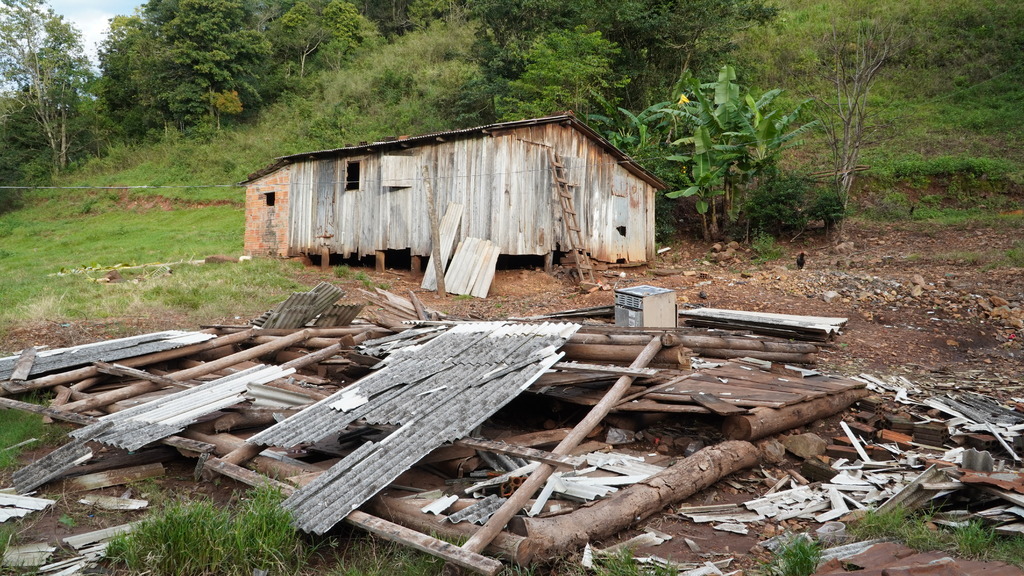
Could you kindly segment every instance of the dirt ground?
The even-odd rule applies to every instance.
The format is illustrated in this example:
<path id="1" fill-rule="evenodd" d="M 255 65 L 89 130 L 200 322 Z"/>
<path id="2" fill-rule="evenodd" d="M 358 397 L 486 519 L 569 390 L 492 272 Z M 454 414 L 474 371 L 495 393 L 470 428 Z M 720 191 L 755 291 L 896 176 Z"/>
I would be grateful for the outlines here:
<path id="1" fill-rule="evenodd" d="M 719 249 L 698 241 L 679 241 L 648 266 L 615 268 L 597 274 L 605 288 L 587 293 L 563 274 L 549 275 L 538 269 L 498 270 L 488 298 L 442 297 L 419 288 L 420 276 L 408 270 L 364 271 L 371 280 L 404 297 L 412 289 L 426 306 L 458 318 L 503 319 L 613 304 L 614 289 L 645 284 L 676 290 L 680 307 L 699 306 L 779 313 L 848 318 L 843 334 L 819 353 L 818 369 L 844 375 L 866 373 L 876 376 L 901 375 L 911 380 L 965 384 L 1000 395 L 1021 393 L 1024 375 L 1024 268 L 990 265 L 1000 255 L 1022 248 L 1020 230 L 982 228 L 933 230 L 914 225 L 849 224 L 844 244 L 837 246 L 823 235 L 805 235 L 781 245 L 788 255 L 769 263 L 758 263 L 747 245 L 730 252 L 724 242 Z M 731 535 L 685 521 L 669 509 L 644 524 L 678 537 L 660 547 L 637 551 L 683 561 L 699 562 L 737 556 L 737 566 L 751 567 L 767 555 L 756 542 L 783 530 L 802 530 L 814 527 L 795 521 L 782 526 L 766 525 L 761 534 Z M 0 337 L 1 350 L 16 350 L 27 344 L 65 346 L 99 340 L 108 334 L 193 327 L 175 325 L 148 326 L 135 318 L 91 323 L 23 326 Z M 765 476 L 781 477 L 787 468 L 798 469 L 798 461 L 748 471 L 693 496 L 685 505 L 742 502 L 771 487 Z M 82 522 L 75 530 L 59 518 L 78 510 L 70 508 L 39 518 L 33 532 L 53 531 L 58 536 L 84 531 Z M 339 279 L 312 268 L 302 273 L 301 281 L 311 286 L 326 278 L 353 293 L 364 285 L 355 279 Z M 698 422 L 676 422 L 677 432 L 695 437 L 714 437 L 714 431 Z M 176 470 L 168 482 L 182 489 L 196 490 L 188 470 Z M 806 430 L 829 434 L 838 419 L 811 424 Z M 241 488 L 227 479 L 219 488 L 222 495 Z M 806 253 L 806 266 L 798 270 L 794 258 L 800 250 Z M 639 452 L 656 452 L 653 445 L 638 442 L 633 448 Z M 695 553 L 684 541 L 685 536 L 701 549 Z M 617 541 L 640 533 L 636 530 L 620 535 Z M 208 486 L 203 492 L 218 492 L 217 487 Z M 594 543 L 601 548 L 612 541 Z"/>

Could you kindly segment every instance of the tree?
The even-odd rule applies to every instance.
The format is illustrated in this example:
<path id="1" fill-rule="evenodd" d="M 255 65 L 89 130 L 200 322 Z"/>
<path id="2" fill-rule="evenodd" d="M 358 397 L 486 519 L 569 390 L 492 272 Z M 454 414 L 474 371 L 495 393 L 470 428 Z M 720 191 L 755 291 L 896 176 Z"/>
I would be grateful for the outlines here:
<path id="1" fill-rule="evenodd" d="M 112 18 L 107 35 L 100 47 L 99 56 L 101 75 L 98 83 L 97 94 L 104 110 L 121 137 L 138 138 L 162 128 L 170 118 L 163 104 L 164 85 L 161 70 L 165 69 L 170 59 L 170 47 L 161 37 L 156 26 L 139 15 L 125 16 L 119 15 Z"/>
<path id="2" fill-rule="evenodd" d="M 298 62 L 298 74 L 300 78 L 306 76 L 307 60 L 322 50 L 327 50 L 342 56 L 347 55 L 361 40 L 360 14 L 353 4 L 339 0 L 312 0 L 298 2 L 280 17 L 272 22 L 268 28 L 268 36 L 276 52 L 287 62 L 295 58 Z"/>
<path id="3" fill-rule="evenodd" d="M 0 8 L 0 78 L 13 101 L 30 111 L 52 154 L 53 170 L 60 171 L 67 167 L 73 143 L 72 122 L 90 76 L 89 64 L 82 47 L 80 33 L 40 0 L 6 0 Z"/>
<path id="4" fill-rule="evenodd" d="M 514 80 L 524 72 L 527 54 L 537 39 L 556 31 L 571 30 L 580 25 L 601 33 L 604 39 L 615 44 L 619 50 L 611 64 L 616 75 L 630 79 L 617 96 L 631 109 L 640 109 L 653 100 L 652 95 L 667 95 L 684 70 L 699 75 L 713 72 L 734 46 L 731 39 L 737 30 L 771 21 L 778 11 L 762 0 L 468 0 L 470 12 L 482 21 L 480 54 L 493 84 L 500 91 L 502 80 Z"/>
<path id="5" fill-rule="evenodd" d="M 862 147 L 868 134 L 873 127 L 869 98 L 872 86 L 888 61 L 902 49 L 903 42 L 896 33 L 897 28 L 892 21 L 884 22 L 873 19 L 857 19 L 851 22 L 833 23 L 830 33 L 823 38 L 821 52 L 825 55 L 822 62 L 823 73 L 834 89 L 830 97 L 819 100 L 821 124 L 832 155 L 836 193 L 845 212 L 848 206 Z"/>
<path id="6" fill-rule="evenodd" d="M 101 65 L 105 78 L 101 86 L 101 96 L 111 115 L 130 121 L 131 132 L 148 130 L 161 124 L 187 129 L 202 125 L 215 126 L 224 108 L 218 109 L 216 103 L 225 103 L 223 95 L 237 93 L 238 102 L 229 107 L 234 111 L 239 103 L 249 108 L 260 102 L 259 77 L 271 48 L 262 32 L 254 28 L 258 23 L 254 13 L 240 0 L 150 0 L 136 16 L 115 18 L 100 54 Z"/>
<path id="7" fill-rule="evenodd" d="M 269 44 L 259 32 L 247 27 L 247 13 L 239 0 L 151 0 L 146 9 L 155 4 L 163 4 L 160 14 L 165 20 L 161 26 L 161 32 L 170 46 L 168 66 L 164 71 L 166 105 L 173 118 L 184 126 L 194 125 L 216 117 L 211 94 L 236 91 L 254 100 L 258 98 L 254 74 L 261 57 L 269 53 Z"/>
<path id="8" fill-rule="evenodd" d="M 615 46 L 603 38 L 600 32 L 588 32 L 585 27 L 580 26 L 572 30 L 552 32 L 537 41 L 526 56 L 527 66 L 521 77 L 511 82 L 510 87 L 511 96 L 499 98 L 497 105 L 499 116 L 505 119 L 541 116 L 564 110 L 570 110 L 585 113 L 591 109 L 595 97 L 608 96 L 611 89 L 619 87 L 626 83 L 625 79 L 617 78 L 611 67 L 611 61 L 618 52 Z"/>

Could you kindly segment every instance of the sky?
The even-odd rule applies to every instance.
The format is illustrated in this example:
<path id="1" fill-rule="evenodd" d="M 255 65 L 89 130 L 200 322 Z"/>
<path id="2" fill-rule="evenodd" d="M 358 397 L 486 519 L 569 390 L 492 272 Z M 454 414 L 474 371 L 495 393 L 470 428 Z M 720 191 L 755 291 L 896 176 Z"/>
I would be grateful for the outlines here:
<path id="1" fill-rule="evenodd" d="M 95 63 L 98 45 L 103 39 L 108 26 L 108 20 L 116 15 L 127 15 L 132 14 L 136 6 L 143 4 L 145 0 L 48 0 L 48 4 L 56 13 L 61 15 L 83 34 L 83 45 L 91 60 Z"/>

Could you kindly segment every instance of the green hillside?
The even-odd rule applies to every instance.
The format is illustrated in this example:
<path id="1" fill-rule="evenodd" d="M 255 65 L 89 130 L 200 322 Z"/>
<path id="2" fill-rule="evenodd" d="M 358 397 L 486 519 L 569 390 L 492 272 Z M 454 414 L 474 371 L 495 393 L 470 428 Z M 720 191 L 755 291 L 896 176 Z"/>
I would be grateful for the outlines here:
<path id="1" fill-rule="evenodd" d="M 243 189 L 235 184 L 279 156 L 402 135 L 454 129 L 570 109 L 681 191 L 695 186 L 696 153 L 682 138 L 693 133 L 694 108 L 680 103 L 681 93 L 695 105 L 699 82 L 714 83 L 723 65 L 732 65 L 741 94 L 784 90 L 769 104 L 781 117 L 809 98 L 788 128 L 828 119 L 835 97 L 835 61 L 885 47 L 889 51 L 870 87 L 859 166 L 845 218 L 867 212 L 886 218 L 917 206 L 916 218 L 938 217 L 947 209 L 1019 209 L 1024 172 L 1024 14 L 1012 0 L 860 0 L 696 1 L 468 0 L 348 4 L 340 0 L 278 0 L 251 6 L 232 0 L 206 0 L 206 16 L 181 13 L 174 1 L 152 0 L 140 14 L 116 18 L 102 51 L 99 75 L 81 70 L 73 35 L 48 38 L 67 85 L 44 102 L 28 101 L 30 80 L 5 58 L 0 106 L 0 268 L 5 276 L 0 326 L 21 319 L 152 313 L 153 309 L 183 309 L 200 318 L 230 313 L 230 302 L 244 301 L 255 311 L 292 286 L 276 277 L 284 263 L 251 263 L 242 279 L 198 266 L 174 287 L 117 288 L 79 281 L 84 276 L 98 277 L 113 267 L 186 261 L 218 253 L 242 252 Z M 723 220 L 723 234 L 737 229 L 797 188 L 807 204 L 834 193 L 828 176 L 806 181 L 806 172 L 828 172 L 833 158 L 822 130 L 808 127 L 793 141 L 773 143 L 768 161 L 737 175 L 739 220 Z M 661 234 L 666 242 L 675 234 L 700 235 L 692 197 L 662 202 Z M 11 55 L 19 37 L 17 6 L 29 6 L 39 18 L 54 18 L 38 0 L 23 0 L 0 11 L 0 53 Z M 68 146 L 56 148 L 32 111 L 37 104 L 64 118 Z M 206 24 L 233 25 L 239 36 L 206 29 Z M 719 181 L 700 191 L 717 203 Z M 146 268 L 123 268 L 128 276 L 153 272 Z"/>

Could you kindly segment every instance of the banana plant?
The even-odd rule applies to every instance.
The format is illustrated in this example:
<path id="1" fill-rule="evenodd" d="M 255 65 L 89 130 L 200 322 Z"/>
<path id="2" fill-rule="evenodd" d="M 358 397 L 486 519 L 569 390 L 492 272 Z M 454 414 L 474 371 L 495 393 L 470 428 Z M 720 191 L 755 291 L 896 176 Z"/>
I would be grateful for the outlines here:
<path id="1" fill-rule="evenodd" d="M 721 68 L 716 83 L 701 84 L 691 77 L 680 82 L 691 91 L 693 100 L 684 95 L 680 98 L 678 107 L 665 113 L 678 115 L 693 126 L 693 135 L 673 141 L 673 146 L 692 147 L 693 155 L 676 155 L 669 158 L 692 166 L 688 187 L 666 195 L 671 198 L 698 196 L 697 208 L 705 223 L 704 232 L 705 238 L 719 234 L 717 206 L 719 196 L 724 211 L 731 221 L 737 220 L 743 203 L 735 197 L 743 193 L 748 183 L 773 165 L 783 150 L 797 143 L 797 137 L 813 127 L 814 123 L 804 125 L 791 130 L 805 102 L 797 106 L 791 113 L 779 116 L 779 111 L 769 109 L 781 90 L 769 91 L 756 100 L 749 94 L 744 94 L 736 80 L 735 70 L 728 65 Z"/>

